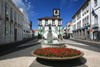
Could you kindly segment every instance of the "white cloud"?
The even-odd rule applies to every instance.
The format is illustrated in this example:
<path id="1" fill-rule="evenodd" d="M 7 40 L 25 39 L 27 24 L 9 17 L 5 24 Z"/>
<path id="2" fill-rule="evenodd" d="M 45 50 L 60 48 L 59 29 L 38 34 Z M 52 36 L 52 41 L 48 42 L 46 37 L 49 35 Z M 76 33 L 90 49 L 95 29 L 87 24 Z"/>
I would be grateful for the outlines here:
<path id="1" fill-rule="evenodd" d="M 27 0 L 24 1 L 27 2 Z"/>
<path id="2" fill-rule="evenodd" d="M 61 2 L 60 8 L 64 7 L 66 5 L 68 7 L 69 7 L 73 6 L 74 2 L 77 2 L 79 0 L 60 0 Z"/>
<path id="3" fill-rule="evenodd" d="M 28 12 L 29 15 L 33 15 L 33 14 L 30 14 L 30 12 L 32 12 L 32 10 L 35 7 L 31 4 L 31 2 L 28 2 L 28 0 L 25 0 L 25 2 L 23 2 L 23 0 L 13 0 L 13 1 L 19 8 L 24 8 Z M 35 13 L 34 10 L 33 13 Z M 35 14 L 34 15 L 35 15 Z"/>
<path id="4" fill-rule="evenodd" d="M 28 11 L 28 14 L 34 16 L 36 15 L 36 12 L 34 11 Z"/>

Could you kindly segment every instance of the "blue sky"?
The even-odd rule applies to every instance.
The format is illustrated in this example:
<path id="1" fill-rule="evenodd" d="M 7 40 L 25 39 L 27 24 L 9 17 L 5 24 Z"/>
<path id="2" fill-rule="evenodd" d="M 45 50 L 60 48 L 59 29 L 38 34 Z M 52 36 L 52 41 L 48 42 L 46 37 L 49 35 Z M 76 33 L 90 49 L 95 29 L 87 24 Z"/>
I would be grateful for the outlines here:
<path id="1" fill-rule="evenodd" d="M 71 18 L 79 8 L 84 2 L 86 0 L 13 0 L 16 5 L 20 8 L 24 8 L 28 14 L 29 16 L 29 20 L 33 21 L 32 22 L 32 27 L 34 30 L 38 29 L 38 20 L 36 19 L 46 16 L 53 16 L 53 8 L 60 8 L 60 14 L 61 16 L 59 17 L 63 18 L 62 23 L 62 27 L 64 27 L 66 23 L 67 22 L 73 19 Z"/>

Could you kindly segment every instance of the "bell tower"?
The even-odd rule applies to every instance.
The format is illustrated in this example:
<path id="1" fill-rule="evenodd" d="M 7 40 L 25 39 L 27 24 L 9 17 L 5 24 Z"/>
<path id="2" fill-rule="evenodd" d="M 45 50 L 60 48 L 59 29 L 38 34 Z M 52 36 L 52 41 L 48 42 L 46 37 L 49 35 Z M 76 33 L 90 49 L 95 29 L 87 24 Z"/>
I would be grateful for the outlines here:
<path id="1" fill-rule="evenodd" d="M 60 18 L 60 8 L 56 9 L 54 7 L 53 12 L 53 16 L 59 18 Z"/>

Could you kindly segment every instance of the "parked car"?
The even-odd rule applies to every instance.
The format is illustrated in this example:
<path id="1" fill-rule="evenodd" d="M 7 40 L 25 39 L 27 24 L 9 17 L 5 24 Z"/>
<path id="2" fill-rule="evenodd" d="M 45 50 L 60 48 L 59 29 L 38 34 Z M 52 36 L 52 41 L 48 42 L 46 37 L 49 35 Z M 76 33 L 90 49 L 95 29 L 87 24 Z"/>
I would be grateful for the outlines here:
<path id="1" fill-rule="evenodd" d="M 71 37 L 69 36 L 63 36 L 64 39 L 69 39 Z"/>

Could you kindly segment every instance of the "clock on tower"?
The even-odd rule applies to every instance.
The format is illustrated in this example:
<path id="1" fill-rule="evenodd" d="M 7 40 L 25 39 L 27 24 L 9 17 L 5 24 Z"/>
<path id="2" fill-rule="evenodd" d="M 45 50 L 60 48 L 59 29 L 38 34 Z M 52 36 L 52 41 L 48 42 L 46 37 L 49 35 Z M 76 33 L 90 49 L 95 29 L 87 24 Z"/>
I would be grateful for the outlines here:
<path id="1" fill-rule="evenodd" d="M 53 9 L 53 16 L 59 18 L 60 18 L 60 9 Z"/>

